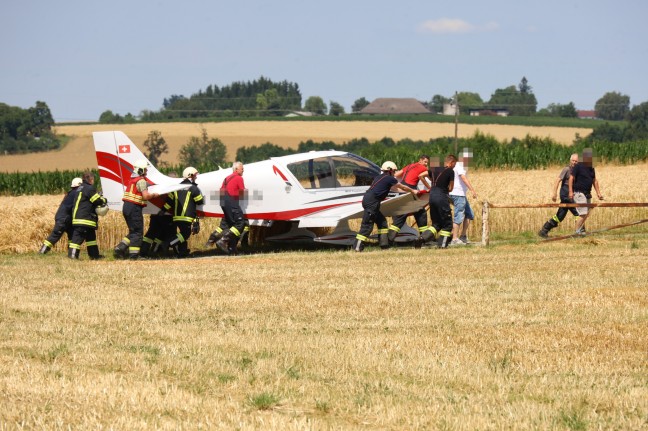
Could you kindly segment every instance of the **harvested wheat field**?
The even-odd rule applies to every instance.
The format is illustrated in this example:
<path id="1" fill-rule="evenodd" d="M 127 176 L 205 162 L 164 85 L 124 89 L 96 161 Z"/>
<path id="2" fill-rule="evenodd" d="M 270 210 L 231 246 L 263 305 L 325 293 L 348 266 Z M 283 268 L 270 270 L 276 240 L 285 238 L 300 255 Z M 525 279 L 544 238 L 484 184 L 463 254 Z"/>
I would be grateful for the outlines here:
<path id="1" fill-rule="evenodd" d="M 229 158 L 234 159 L 238 147 L 260 145 L 268 142 L 288 148 L 296 148 L 300 142 L 311 139 L 317 142 L 330 141 L 341 143 L 364 137 L 370 140 L 378 140 L 386 136 L 396 140 L 407 138 L 424 140 L 454 135 L 454 124 L 443 123 L 365 122 L 340 122 L 286 121 L 276 122 L 251 121 L 247 122 L 197 123 L 156 123 L 121 125 L 89 125 L 55 126 L 56 133 L 73 137 L 61 151 L 38 154 L 0 156 L 0 172 L 23 172 L 95 168 L 96 162 L 92 140 L 92 131 L 121 130 L 127 134 L 135 144 L 142 148 L 148 134 L 153 130 L 160 130 L 169 147 L 169 153 L 162 156 L 161 161 L 177 164 L 180 148 L 193 136 L 199 137 L 203 126 L 211 138 L 219 138 L 225 144 Z M 577 134 L 585 136 L 592 132 L 589 128 L 534 127 L 497 125 L 475 125 L 459 124 L 459 137 L 471 137 L 477 130 L 500 139 L 523 138 L 527 135 L 549 137 L 559 142 L 570 144 Z"/>
<path id="2" fill-rule="evenodd" d="M 245 430 L 364 429 L 424 430 L 435 429 L 648 429 L 648 288 L 648 224 L 583 238 L 543 243 L 533 235 L 554 209 L 500 209 L 491 212 L 494 237 L 490 247 L 472 246 L 442 250 L 401 247 L 384 251 L 369 247 L 363 254 L 337 249 L 277 252 L 226 257 L 211 251 L 201 258 L 138 261 L 90 260 L 69 261 L 60 245 L 45 257 L 34 253 L 51 227 L 60 196 L 0 197 L 1 239 L 0 269 L 0 429 L 236 429 Z M 531 171 L 471 171 L 470 176 L 481 198 L 498 203 L 549 202 L 550 184 L 560 169 Z M 647 164 L 635 166 L 599 166 L 596 171 L 607 201 L 648 201 L 643 179 Z M 588 223 L 589 229 L 648 217 L 648 209 L 597 209 Z M 110 212 L 101 222 L 98 243 L 106 255 L 127 229 L 120 214 Z M 199 237 L 190 239 L 190 247 L 198 252 L 217 220 L 205 220 Z"/>
<path id="3" fill-rule="evenodd" d="M 61 254 L 1 255 L 0 308 L 0 428 L 6 429 L 118 429 L 357 430 L 592 429 L 640 430 L 648 428 L 648 296 L 646 291 L 648 236 L 644 232 L 558 243 L 469 247 L 440 250 L 395 249 L 358 254 L 346 251 L 313 251 L 181 260 L 72 262 Z"/>

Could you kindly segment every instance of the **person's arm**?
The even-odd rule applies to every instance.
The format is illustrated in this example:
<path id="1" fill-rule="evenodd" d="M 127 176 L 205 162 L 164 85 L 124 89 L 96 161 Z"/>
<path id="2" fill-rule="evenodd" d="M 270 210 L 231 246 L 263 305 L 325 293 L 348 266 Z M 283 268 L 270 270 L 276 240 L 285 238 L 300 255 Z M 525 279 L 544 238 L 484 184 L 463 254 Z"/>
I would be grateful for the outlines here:
<path id="1" fill-rule="evenodd" d="M 453 179 L 449 182 L 448 187 L 448 191 L 449 193 L 452 192 L 452 191 L 454 187 L 454 179 Z"/>
<path id="2" fill-rule="evenodd" d="M 418 195 L 417 194 L 417 190 L 411 188 L 400 183 L 396 183 L 392 188 L 392 190 L 399 190 L 405 192 L 410 193 L 414 196 Z"/>
<path id="3" fill-rule="evenodd" d="M 429 177 L 428 171 L 426 170 L 419 175 L 418 178 L 423 184 L 427 190 L 431 190 L 431 186 L 427 180 Z"/>
<path id="4" fill-rule="evenodd" d="M 148 201 L 155 198 L 159 197 L 159 194 L 157 193 L 152 193 L 148 191 L 148 189 L 142 191 L 142 197 L 146 200 Z"/>
<path id="5" fill-rule="evenodd" d="M 476 200 L 477 196 L 476 192 L 474 189 L 472 185 L 466 176 L 462 174 L 463 175 L 459 175 L 460 179 L 465 183 L 471 192 L 474 199 L 475 198 Z"/>
<path id="6" fill-rule="evenodd" d="M 552 201 L 556 202 L 555 201 L 557 200 L 557 196 L 560 184 L 561 184 L 562 180 L 559 176 L 553 184 L 552 191 Z"/>
<path id="7" fill-rule="evenodd" d="M 394 177 L 399 178 L 401 178 L 403 175 L 404 171 L 402 168 L 401 170 L 397 170 L 394 174 Z"/>
<path id="8" fill-rule="evenodd" d="M 604 200 L 604 198 L 601 193 L 600 190 L 598 180 L 595 178 L 594 177 L 593 185 L 596 192 L 599 200 Z"/>

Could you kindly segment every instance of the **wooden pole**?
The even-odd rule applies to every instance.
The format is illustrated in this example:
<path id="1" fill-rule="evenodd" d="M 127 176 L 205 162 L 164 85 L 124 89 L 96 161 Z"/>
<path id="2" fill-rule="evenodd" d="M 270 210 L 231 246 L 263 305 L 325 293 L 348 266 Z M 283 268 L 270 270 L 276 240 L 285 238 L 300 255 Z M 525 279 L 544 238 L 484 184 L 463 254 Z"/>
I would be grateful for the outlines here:
<path id="1" fill-rule="evenodd" d="M 455 93 L 455 99 L 454 97 L 455 105 L 455 121 L 454 142 L 454 154 L 457 155 L 458 151 L 458 117 L 459 113 L 458 94 L 456 90 Z"/>
<path id="2" fill-rule="evenodd" d="M 562 240 L 570 238 L 582 237 L 609 231 L 614 229 L 618 229 L 631 226 L 648 222 L 648 219 L 639 220 L 634 222 L 622 224 L 600 229 L 595 231 L 587 232 L 585 235 L 581 234 L 572 234 L 555 237 L 545 239 L 541 242 L 548 242 Z"/>
<path id="3" fill-rule="evenodd" d="M 489 202 L 484 200 L 482 208 L 482 246 L 489 246 L 489 238 L 490 234 L 489 225 Z"/>
<path id="4" fill-rule="evenodd" d="M 559 207 L 568 208 L 587 207 L 591 208 L 600 207 L 648 207 L 648 203 L 626 203 L 601 202 L 597 203 L 557 203 L 535 204 L 490 204 L 490 208 L 555 208 Z"/>

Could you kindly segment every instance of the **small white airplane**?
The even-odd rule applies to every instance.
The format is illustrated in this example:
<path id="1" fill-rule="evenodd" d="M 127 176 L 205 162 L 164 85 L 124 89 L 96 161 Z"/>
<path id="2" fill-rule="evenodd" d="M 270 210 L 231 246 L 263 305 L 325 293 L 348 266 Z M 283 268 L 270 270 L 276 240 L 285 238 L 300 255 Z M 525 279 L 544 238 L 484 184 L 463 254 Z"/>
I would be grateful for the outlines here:
<path id="1" fill-rule="evenodd" d="M 363 217 L 362 198 L 375 176 L 380 173 L 380 168 L 372 162 L 352 153 L 330 150 L 326 151 L 316 151 L 272 158 L 268 160 L 245 164 L 244 178 L 247 194 L 240 202 L 251 226 L 269 227 L 277 221 L 291 222 L 291 229 L 286 233 L 265 238 L 270 241 L 311 241 L 341 245 L 352 245 L 356 232 L 349 229 L 348 220 Z M 122 211 L 122 197 L 133 170 L 133 164 L 140 159 L 148 160 L 132 141 L 121 131 L 92 132 L 103 194 L 111 210 Z M 198 208 L 198 216 L 222 218 L 223 214 L 220 204 L 219 190 L 225 177 L 232 173 L 232 168 L 198 174 L 196 182 L 205 198 L 205 204 Z M 428 203 L 427 193 L 416 197 L 408 193 L 391 193 L 380 206 L 385 217 L 415 212 Z M 172 178 L 161 173 L 149 163 L 147 177 L 150 191 L 162 194 L 189 187 L 181 184 L 182 178 Z M 398 242 L 412 241 L 418 236 L 418 232 L 406 224 L 397 238 Z M 165 202 L 163 196 L 147 203 L 143 213 L 156 214 Z M 309 228 L 334 227 L 332 234 L 318 237 Z"/>

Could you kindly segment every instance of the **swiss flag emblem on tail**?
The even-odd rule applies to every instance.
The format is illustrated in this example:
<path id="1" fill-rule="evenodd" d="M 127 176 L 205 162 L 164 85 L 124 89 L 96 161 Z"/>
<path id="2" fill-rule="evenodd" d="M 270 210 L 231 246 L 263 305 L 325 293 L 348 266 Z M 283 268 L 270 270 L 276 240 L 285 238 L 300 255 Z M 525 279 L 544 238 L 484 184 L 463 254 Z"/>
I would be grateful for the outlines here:
<path id="1" fill-rule="evenodd" d="M 118 152 L 121 154 L 126 153 L 130 153 L 130 145 L 120 145 L 118 149 Z"/>

